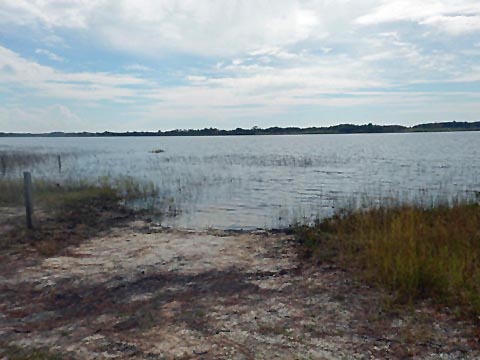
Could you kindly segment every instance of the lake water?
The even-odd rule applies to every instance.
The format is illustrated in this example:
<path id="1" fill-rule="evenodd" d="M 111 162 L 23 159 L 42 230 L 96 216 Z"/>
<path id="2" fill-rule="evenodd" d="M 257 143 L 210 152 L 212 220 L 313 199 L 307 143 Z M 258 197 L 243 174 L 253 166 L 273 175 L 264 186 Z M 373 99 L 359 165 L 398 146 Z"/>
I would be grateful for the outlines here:
<path id="1" fill-rule="evenodd" d="M 102 176 L 127 175 L 142 181 L 154 181 L 166 197 L 173 197 L 181 212 L 177 217 L 162 220 L 165 225 L 195 229 L 211 227 L 225 229 L 243 229 L 281 227 L 296 219 L 327 216 L 345 206 L 359 206 L 363 203 L 373 204 L 391 199 L 428 203 L 460 197 L 474 198 L 476 192 L 480 191 L 480 132 L 459 132 L 451 133 L 375 134 L 335 135 L 196 137 L 54 138 L 0 138 L 0 150 L 21 150 L 62 155 L 62 168 L 60 173 L 56 159 L 30 169 L 16 169 L 5 176 L 20 177 L 23 170 L 31 170 L 35 178 L 43 177 L 61 180 L 67 178 L 96 179 Z M 149 151 L 163 149 L 163 153 L 154 154 Z"/>

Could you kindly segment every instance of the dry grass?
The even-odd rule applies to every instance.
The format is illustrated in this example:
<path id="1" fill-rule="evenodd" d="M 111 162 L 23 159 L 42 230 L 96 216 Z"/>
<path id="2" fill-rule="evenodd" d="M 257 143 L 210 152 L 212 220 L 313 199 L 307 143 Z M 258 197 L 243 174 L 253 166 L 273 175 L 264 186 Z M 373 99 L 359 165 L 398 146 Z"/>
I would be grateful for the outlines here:
<path id="1" fill-rule="evenodd" d="M 429 298 L 441 305 L 450 306 L 461 314 L 480 315 L 480 206 L 476 204 L 458 204 L 453 206 L 442 205 L 427 209 L 415 206 L 384 207 L 361 211 L 348 211 L 317 223 L 315 226 L 299 228 L 298 233 L 303 256 L 320 261 L 335 261 L 347 268 L 352 269 L 369 283 L 379 285 L 394 292 L 398 301 L 402 303 L 410 303 L 418 299 Z"/>

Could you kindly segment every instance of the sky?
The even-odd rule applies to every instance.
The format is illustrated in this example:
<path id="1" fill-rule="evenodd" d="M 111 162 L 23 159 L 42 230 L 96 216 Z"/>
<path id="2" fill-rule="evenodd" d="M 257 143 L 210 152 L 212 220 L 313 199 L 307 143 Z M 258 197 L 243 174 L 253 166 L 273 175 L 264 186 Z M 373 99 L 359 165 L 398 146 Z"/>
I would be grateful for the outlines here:
<path id="1" fill-rule="evenodd" d="M 0 0 L 0 132 L 99 131 L 163 130 L 212 127 L 225 129 L 278 126 L 327 126 L 343 123 L 363 124 L 367 123 L 412 125 L 429 121 L 480 121 L 480 1 L 475 0 L 41 0 Z"/>

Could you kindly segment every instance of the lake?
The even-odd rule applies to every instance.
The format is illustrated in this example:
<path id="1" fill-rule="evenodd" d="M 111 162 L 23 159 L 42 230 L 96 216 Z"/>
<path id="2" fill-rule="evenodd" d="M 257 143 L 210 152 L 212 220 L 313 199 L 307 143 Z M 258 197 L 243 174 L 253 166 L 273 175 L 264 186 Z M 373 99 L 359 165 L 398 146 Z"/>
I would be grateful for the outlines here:
<path id="1" fill-rule="evenodd" d="M 246 229 L 283 227 L 296 220 L 328 216 L 345 207 L 374 206 L 378 204 L 397 200 L 426 204 L 463 198 L 474 199 L 480 189 L 480 132 L 446 133 L 263 136 L 193 137 L 122 137 L 100 138 L 0 138 L 0 150 L 21 150 L 62 155 L 62 168 L 59 172 L 57 159 L 28 169 L 16 169 L 3 176 L 20 177 L 23 170 L 31 171 L 34 178 L 50 178 L 60 181 L 67 178 L 82 179 L 96 179 L 103 176 L 130 176 L 142 181 L 154 181 L 159 187 L 164 197 L 172 197 L 181 211 L 178 216 L 161 220 L 164 225 L 186 228 L 199 229 L 210 227 L 224 229 Z M 160 153 L 150 153 L 157 148 L 165 151 Z"/>

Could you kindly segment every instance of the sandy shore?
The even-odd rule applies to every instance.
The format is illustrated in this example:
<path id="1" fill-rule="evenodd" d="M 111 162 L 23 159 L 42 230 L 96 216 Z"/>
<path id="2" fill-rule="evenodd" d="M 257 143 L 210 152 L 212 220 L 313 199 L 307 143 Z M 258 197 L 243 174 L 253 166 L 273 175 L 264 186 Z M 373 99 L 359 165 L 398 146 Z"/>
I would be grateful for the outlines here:
<path id="1" fill-rule="evenodd" d="M 390 311 L 379 291 L 350 281 L 351 275 L 331 266 L 300 266 L 296 257 L 294 241 L 286 234 L 236 234 L 217 232 L 191 232 L 168 230 L 138 221 L 113 231 L 106 236 L 92 239 L 66 251 L 64 255 L 33 262 L 21 262 L 18 257 L 4 258 L 11 271 L 0 272 L 0 359 L 7 359 L 5 349 L 12 345 L 25 348 L 45 348 L 69 358 L 88 359 L 335 359 L 479 359 L 480 355 L 474 327 L 457 320 L 447 312 L 434 310 L 426 304 L 397 313 Z"/>

